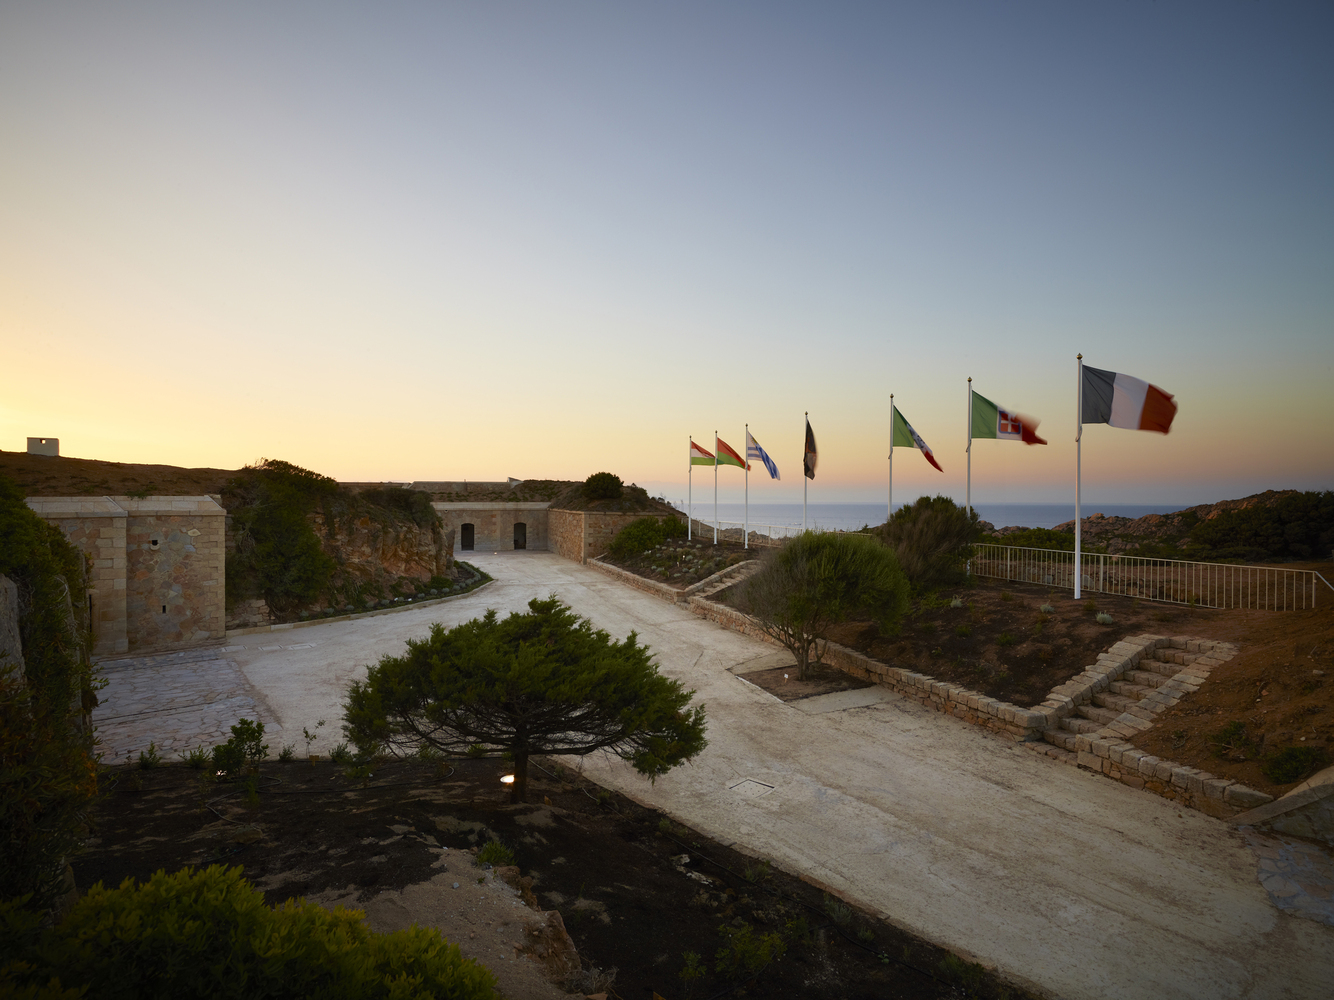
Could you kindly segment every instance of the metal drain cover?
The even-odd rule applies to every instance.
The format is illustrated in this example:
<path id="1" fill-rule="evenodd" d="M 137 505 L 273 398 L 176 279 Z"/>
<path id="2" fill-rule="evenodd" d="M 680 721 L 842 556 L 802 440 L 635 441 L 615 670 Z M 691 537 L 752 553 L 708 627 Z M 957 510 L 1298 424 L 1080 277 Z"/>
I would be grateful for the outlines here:
<path id="1" fill-rule="evenodd" d="M 759 797 L 772 791 L 774 786 L 754 779 L 746 778 L 728 788 L 745 797 Z"/>

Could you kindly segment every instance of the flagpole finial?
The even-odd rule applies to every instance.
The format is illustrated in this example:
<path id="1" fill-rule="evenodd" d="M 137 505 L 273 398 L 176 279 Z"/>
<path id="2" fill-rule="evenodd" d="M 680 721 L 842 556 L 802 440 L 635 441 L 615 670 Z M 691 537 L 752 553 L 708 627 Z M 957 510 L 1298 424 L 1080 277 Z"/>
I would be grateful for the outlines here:
<path id="1" fill-rule="evenodd" d="M 972 380 L 972 378 L 970 375 L 967 379 L 967 380 L 970 384 Z"/>
<path id="2" fill-rule="evenodd" d="M 1077 360 L 1082 360 L 1082 353 L 1078 353 L 1077 356 Z"/>

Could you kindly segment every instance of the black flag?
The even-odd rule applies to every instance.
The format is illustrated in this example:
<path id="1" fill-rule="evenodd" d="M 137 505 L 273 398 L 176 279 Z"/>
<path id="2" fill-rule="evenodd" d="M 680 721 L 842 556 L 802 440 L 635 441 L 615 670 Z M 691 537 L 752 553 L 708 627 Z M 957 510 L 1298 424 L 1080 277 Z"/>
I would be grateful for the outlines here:
<path id="1" fill-rule="evenodd" d="M 813 431 L 807 418 L 806 424 L 804 458 L 804 474 L 809 479 L 814 479 L 818 458 L 818 453 Z"/>

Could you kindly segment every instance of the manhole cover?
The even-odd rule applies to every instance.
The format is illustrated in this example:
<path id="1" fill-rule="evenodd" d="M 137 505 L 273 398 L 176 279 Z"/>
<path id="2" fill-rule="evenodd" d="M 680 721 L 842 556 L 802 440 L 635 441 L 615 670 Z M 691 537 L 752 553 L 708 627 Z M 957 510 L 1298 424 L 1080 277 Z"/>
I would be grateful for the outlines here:
<path id="1" fill-rule="evenodd" d="M 729 790 L 733 791 L 745 797 L 759 797 L 772 791 L 774 786 L 753 779 L 747 778 L 731 786 Z"/>

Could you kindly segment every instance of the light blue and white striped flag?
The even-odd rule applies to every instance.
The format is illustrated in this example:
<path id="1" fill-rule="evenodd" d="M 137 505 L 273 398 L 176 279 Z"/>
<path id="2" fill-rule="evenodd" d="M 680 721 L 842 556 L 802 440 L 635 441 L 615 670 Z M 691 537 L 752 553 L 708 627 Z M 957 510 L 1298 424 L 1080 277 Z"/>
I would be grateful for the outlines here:
<path id="1" fill-rule="evenodd" d="M 778 468 L 774 462 L 747 430 L 747 461 L 761 461 L 768 471 L 772 479 L 781 480 Z"/>

